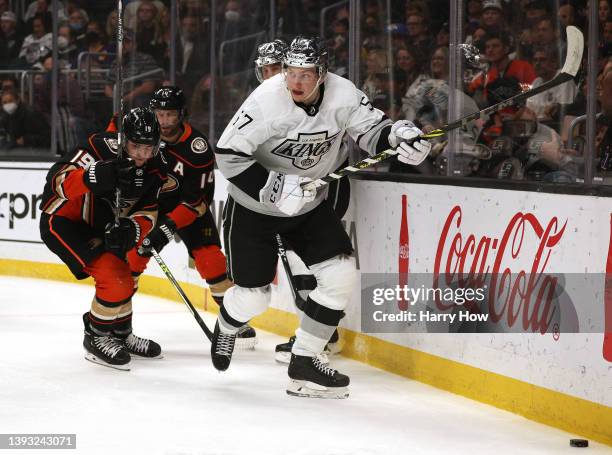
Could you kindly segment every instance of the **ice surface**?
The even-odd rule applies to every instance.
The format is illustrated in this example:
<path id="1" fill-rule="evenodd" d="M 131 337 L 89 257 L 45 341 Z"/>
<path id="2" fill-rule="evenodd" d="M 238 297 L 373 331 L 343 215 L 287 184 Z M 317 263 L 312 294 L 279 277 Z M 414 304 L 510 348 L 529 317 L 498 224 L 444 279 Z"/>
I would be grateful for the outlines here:
<path id="1" fill-rule="evenodd" d="M 135 333 L 161 343 L 166 358 L 159 360 L 133 360 L 130 373 L 98 366 L 83 359 L 81 314 L 88 310 L 94 290 L 90 286 L 0 276 L 0 433 L 77 433 L 77 449 L 51 453 L 109 454 L 228 455 L 316 454 L 320 455 L 467 454 L 550 454 L 575 453 L 579 449 L 568 447 L 572 435 L 505 412 L 344 358 L 334 358 L 332 365 L 351 377 L 351 396 L 346 400 L 318 400 L 286 396 L 287 368 L 274 362 L 274 346 L 285 339 L 259 331 L 260 342 L 254 352 L 237 352 L 227 373 L 216 373 L 209 360 L 209 343 L 184 305 L 143 295 L 135 296 Z M 588 454 L 612 453 L 612 448 L 591 442 Z M 212 328 L 213 315 L 204 317 Z"/>

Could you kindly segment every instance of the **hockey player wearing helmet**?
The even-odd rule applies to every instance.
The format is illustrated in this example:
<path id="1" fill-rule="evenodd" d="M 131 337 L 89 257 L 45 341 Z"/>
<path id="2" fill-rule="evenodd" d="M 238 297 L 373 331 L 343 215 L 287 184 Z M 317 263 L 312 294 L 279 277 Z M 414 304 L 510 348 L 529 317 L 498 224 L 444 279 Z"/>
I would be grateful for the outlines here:
<path id="1" fill-rule="evenodd" d="M 257 79 L 260 83 L 281 72 L 284 55 L 288 46 L 282 39 L 275 39 L 274 41 L 261 44 L 257 50 L 257 57 L 255 61 L 255 72 Z"/>
<path id="2" fill-rule="evenodd" d="M 219 168 L 229 182 L 224 222 L 224 233 L 229 275 L 235 284 L 227 293 L 215 329 L 211 351 L 213 365 L 220 370 L 227 370 L 231 361 L 236 333 L 241 326 L 268 307 L 271 296 L 270 285 L 276 272 L 277 248 L 275 237 L 278 233 L 290 242 L 296 252 L 313 272 L 318 285 L 308 296 L 292 350 L 288 373 L 290 380 L 287 393 L 298 396 L 333 398 L 348 397 L 349 377 L 322 364 L 317 358 L 338 325 L 355 283 L 357 275 L 351 242 L 333 208 L 324 202 L 329 188 L 312 189 L 301 185 L 325 176 L 340 166 L 348 158 L 341 146 L 343 135 L 348 134 L 364 150 L 371 154 L 394 147 L 400 161 L 416 165 L 425 159 L 431 148 L 430 142 L 416 139 L 421 131 L 408 121 L 391 122 L 349 81 L 327 71 L 327 52 L 317 39 L 298 37 L 291 44 L 285 55 L 283 77 L 274 77 L 257 88 L 245 101 L 226 128 L 218 142 L 216 153 Z"/>
<path id="3" fill-rule="evenodd" d="M 255 61 L 255 69 L 257 77 L 260 83 L 280 73 L 287 48 L 287 44 L 279 38 L 271 42 L 260 45 L 258 49 L 258 57 Z M 286 255 L 293 277 L 293 283 L 291 284 L 305 301 L 307 294 L 316 287 L 316 280 L 311 272 L 292 249 L 290 245 L 286 245 Z M 343 217 L 347 210 L 350 197 L 350 185 L 348 179 L 333 182 L 330 186 L 326 202 L 332 205 L 339 218 Z M 289 363 L 291 356 L 291 350 L 296 336 L 291 336 L 287 342 L 279 344 L 275 347 L 275 358 L 278 363 Z M 329 363 L 328 355 L 340 353 L 341 349 L 337 329 L 333 334 L 323 353 L 318 356 L 322 363 Z M 341 166 L 348 165 L 348 161 Z"/>
<path id="4" fill-rule="evenodd" d="M 159 253 L 177 234 L 186 246 L 200 276 L 207 281 L 213 298 L 221 306 L 225 292 L 232 284 L 226 273 L 226 258 L 222 251 L 217 227 L 209 208 L 214 196 L 214 154 L 206 137 L 186 120 L 185 97 L 181 88 L 173 86 L 168 86 L 159 89 L 154 92 L 150 105 L 155 114 L 160 125 L 163 150 L 167 163 L 168 180 L 160 192 L 159 201 L 159 214 L 156 225 L 147 236 L 148 242 L 138 250 L 133 249 L 128 254 L 129 263 L 135 274 L 136 285 L 139 276 L 146 268 L 154 249 Z M 256 342 L 255 330 L 247 325 L 238 334 L 240 347 L 253 348 Z"/>
<path id="5" fill-rule="evenodd" d="M 157 195 L 166 180 L 166 168 L 163 156 L 159 153 L 160 129 L 154 113 L 148 109 L 135 108 L 122 118 L 125 137 L 125 157 L 117 159 L 118 135 L 111 133 L 98 133 L 90 136 L 87 144 L 80 146 L 53 165 L 49 171 L 42 199 L 40 229 L 42 240 L 68 267 L 78 280 L 93 276 L 95 283 L 95 292 L 90 311 L 82 316 L 85 327 L 84 346 L 87 360 L 117 369 L 128 370 L 132 355 L 148 358 L 161 358 L 161 347 L 156 343 L 132 334 L 132 309 L 131 300 L 133 293 L 132 271 L 126 259 L 128 251 L 138 246 L 156 223 L 158 208 Z M 114 219 L 114 194 L 117 187 L 121 189 L 122 201 L 118 223 Z"/>

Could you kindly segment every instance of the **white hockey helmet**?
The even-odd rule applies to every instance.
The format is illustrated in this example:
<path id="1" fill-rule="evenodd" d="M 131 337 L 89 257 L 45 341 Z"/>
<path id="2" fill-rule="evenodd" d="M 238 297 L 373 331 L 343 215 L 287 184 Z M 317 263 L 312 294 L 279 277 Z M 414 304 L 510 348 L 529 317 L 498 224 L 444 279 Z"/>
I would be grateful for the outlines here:
<path id="1" fill-rule="evenodd" d="M 261 44 L 257 50 L 257 57 L 255 60 L 255 73 L 257 78 L 260 83 L 264 81 L 262 69 L 265 66 L 275 64 L 282 64 L 283 58 L 288 46 L 282 39 L 275 39 L 274 41 Z"/>

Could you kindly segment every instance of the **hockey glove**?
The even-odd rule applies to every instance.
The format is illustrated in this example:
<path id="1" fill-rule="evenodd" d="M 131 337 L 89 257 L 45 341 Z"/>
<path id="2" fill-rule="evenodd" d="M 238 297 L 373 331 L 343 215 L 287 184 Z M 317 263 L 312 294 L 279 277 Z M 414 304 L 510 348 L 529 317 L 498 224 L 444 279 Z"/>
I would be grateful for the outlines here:
<path id="1" fill-rule="evenodd" d="M 136 245 L 140 237 L 140 227 L 138 223 L 130 218 L 120 217 L 117 224 L 113 222 L 107 224 L 104 237 L 105 243 L 105 249 L 120 258 L 125 259 L 126 253 Z"/>
<path id="2" fill-rule="evenodd" d="M 143 241 L 142 245 L 139 247 L 138 252 L 141 256 L 150 257 L 153 249 L 158 252 L 162 250 L 173 238 L 176 230 L 176 223 L 169 218 L 163 217 L 158 222 L 158 223 L 151 231 Z"/>
<path id="3" fill-rule="evenodd" d="M 265 185 L 260 192 L 260 202 L 265 204 L 274 206 L 279 210 L 288 216 L 292 216 L 296 214 L 302 209 L 304 205 L 314 200 L 316 196 L 316 190 L 302 189 L 301 184 L 312 182 L 312 179 L 295 175 L 287 175 L 275 172 L 271 172 Z"/>
<path id="4" fill-rule="evenodd" d="M 392 125 L 390 134 L 388 135 L 389 144 L 396 149 L 394 150 L 398 155 L 398 161 L 415 166 L 422 163 L 428 155 L 432 147 L 431 143 L 424 139 L 416 139 L 424 133 L 412 122 L 405 120 L 398 120 Z"/>
<path id="5" fill-rule="evenodd" d="M 98 161 L 91 164 L 86 170 L 84 176 L 84 182 L 89 189 L 95 194 L 101 194 L 113 190 L 118 186 L 122 191 L 126 188 L 131 187 L 136 175 L 136 168 L 133 160 L 129 158 L 122 158 L 103 161 Z"/>

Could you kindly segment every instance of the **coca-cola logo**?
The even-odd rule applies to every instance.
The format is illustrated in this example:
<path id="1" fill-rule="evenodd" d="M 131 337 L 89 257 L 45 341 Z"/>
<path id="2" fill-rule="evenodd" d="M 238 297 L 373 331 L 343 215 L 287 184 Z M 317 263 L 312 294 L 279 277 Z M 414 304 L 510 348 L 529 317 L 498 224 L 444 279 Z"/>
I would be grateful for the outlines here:
<path id="1" fill-rule="evenodd" d="M 568 220 L 561 224 L 556 216 L 542 224 L 534 214 L 518 212 L 509 221 L 501 236 L 483 235 L 478 238 L 475 234 L 462 232 L 463 213 L 460 206 L 455 206 L 448 215 L 440 235 L 435 258 L 433 288 L 452 286 L 482 288 L 487 287 L 488 312 L 492 323 L 503 322 L 512 328 L 519 320 L 523 330 L 544 333 L 548 331 L 557 310 L 555 296 L 557 285 L 557 278 L 547 274 L 546 270 L 553 250 L 561 242 Z M 436 305 L 440 311 L 447 311 L 454 305 L 436 301 Z M 475 306 L 468 303 L 466 307 L 472 311 L 481 311 Z"/>

